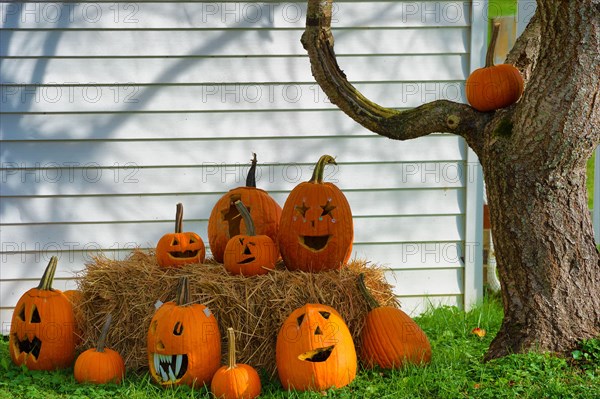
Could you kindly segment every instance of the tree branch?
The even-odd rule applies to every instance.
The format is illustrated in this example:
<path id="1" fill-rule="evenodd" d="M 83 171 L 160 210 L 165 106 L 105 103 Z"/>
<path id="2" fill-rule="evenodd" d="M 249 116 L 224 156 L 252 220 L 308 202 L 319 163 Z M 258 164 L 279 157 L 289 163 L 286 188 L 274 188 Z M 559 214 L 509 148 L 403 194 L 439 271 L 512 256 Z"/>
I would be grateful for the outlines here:
<path id="1" fill-rule="evenodd" d="M 541 38 L 540 19 L 537 10 L 526 28 L 516 41 L 506 60 L 506 63 L 511 64 L 519 69 L 526 85 L 536 65 L 539 54 L 540 42 Z"/>
<path id="2" fill-rule="evenodd" d="M 335 43 L 330 28 L 331 22 L 332 0 L 308 0 L 306 28 L 301 41 L 309 56 L 313 76 L 330 100 L 349 116 L 364 127 L 380 135 L 399 140 L 405 140 L 423 136 L 436 132 L 450 132 L 464 137 L 469 145 L 479 155 L 483 146 L 483 129 L 493 117 L 493 113 L 480 113 L 468 105 L 444 100 L 435 101 L 410 110 L 401 111 L 381 106 L 369 100 L 352 85 L 338 65 L 333 48 Z"/>

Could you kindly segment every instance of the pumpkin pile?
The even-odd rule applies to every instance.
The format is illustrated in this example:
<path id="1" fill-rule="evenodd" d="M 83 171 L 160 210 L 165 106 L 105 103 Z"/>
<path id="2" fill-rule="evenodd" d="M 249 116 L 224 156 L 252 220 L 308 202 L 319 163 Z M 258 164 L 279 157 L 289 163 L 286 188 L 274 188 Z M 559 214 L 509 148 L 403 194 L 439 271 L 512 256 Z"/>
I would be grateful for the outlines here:
<path id="1" fill-rule="evenodd" d="M 336 162 L 330 155 L 320 156 L 310 180 L 299 184 L 291 191 L 282 209 L 264 190 L 256 188 L 257 159 L 255 153 L 245 186 L 230 190 L 215 205 L 209 218 L 208 237 L 214 259 L 205 263 L 205 247 L 202 238 L 194 232 L 182 232 L 183 204 L 176 205 L 175 232 L 161 236 L 154 252 L 133 251 L 128 259 L 119 261 L 100 256 L 86 266 L 79 281 L 79 290 L 65 294 L 51 287 L 58 259 L 52 258 L 38 286 L 26 292 L 16 306 L 10 336 L 10 351 L 13 362 L 35 369 L 48 370 L 73 366 L 76 344 L 82 348 L 93 346 L 82 353 L 75 362 L 74 373 L 77 381 L 94 383 L 121 382 L 126 368 L 146 368 L 156 384 L 165 387 L 177 385 L 210 386 L 214 395 L 223 398 L 254 398 L 260 394 L 260 380 L 254 366 L 277 375 L 284 389 L 321 391 L 345 386 L 355 379 L 358 365 L 357 352 L 366 367 L 394 368 L 407 363 L 427 363 L 432 352 L 425 335 L 409 317 L 399 309 L 390 285 L 385 280 L 383 270 L 358 260 L 350 261 L 353 237 L 352 214 L 347 199 L 338 187 L 323 180 L 325 167 Z M 221 338 L 226 326 L 228 341 L 228 364 L 222 367 Z M 47 323 L 65 326 L 58 340 L 47 336 Z M 111 349 L 104 347 L 111 324 Z M 242 363 L 235 361 L 238 353 Z"/>

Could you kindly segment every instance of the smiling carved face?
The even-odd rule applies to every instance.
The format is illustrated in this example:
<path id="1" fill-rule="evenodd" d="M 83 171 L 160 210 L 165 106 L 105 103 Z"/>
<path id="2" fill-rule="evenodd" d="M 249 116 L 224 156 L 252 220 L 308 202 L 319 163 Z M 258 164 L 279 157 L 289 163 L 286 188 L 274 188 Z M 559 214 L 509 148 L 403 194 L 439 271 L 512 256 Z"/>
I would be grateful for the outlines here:
<path id="1" fill-rule="evenodd" d="M 349 330 L 341 316 L 331 307 L 319 304 L 307 304 L 293 312 L 285 321 L 278 335 L 276 350 L 276 360 L 279 377 L 284 389 L 307 390 L 321 391 L 334 387 L 343 387 L 352 381 L 356 374 L 357 362 L 354 344 Z"/>

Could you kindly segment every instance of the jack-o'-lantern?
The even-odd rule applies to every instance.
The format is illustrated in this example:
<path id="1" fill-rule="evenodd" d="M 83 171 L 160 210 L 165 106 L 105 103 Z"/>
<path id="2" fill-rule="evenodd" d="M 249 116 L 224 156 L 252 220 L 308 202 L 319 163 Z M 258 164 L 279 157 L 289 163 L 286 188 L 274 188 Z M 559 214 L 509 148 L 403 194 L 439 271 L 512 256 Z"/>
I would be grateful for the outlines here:
<path id="1" fill-rule="evenodd" d="M 83 318 L 80 307 L 83 300 L 83 296 L 81 291 L 77 290 L 66 290 L 62 292 L 67 298 L 72 305 L 75 316 L 75 321 L 80 320 Z M 74 342 L 77 347 L 83 340 L 83 333 L 79 325 L 77 323 L 74 327 Z"/>
<path id="2" fill-rule="evenodd" d="M 307 182 L 302 182 L 291 191 L 284 205 L 281 218 L 278 239 L 279 248 L 284 262 L 288 269 L 315 272 L 341 268 L 348 260 L 351 254 L 353 237 L 353 225 L 351 209 L 346 198 L 340 189 L 332 183 L 323 181 L 324 169 L 327 164 L 336 164 L 334 158 L 328 155 L 324 155 L 319 159 L 311 179 Z"/>
<path id="3" fill-rule="evenodd" d="M 52 370 L 72 366 L 75 355 L 75 319 L 72 305 L 64 294 L 59 290 L 51 288 L 58 261 L 57 257 L 53 256 L 47 266 L 38 286 L 29 290 L 23 294 L 17 303 L 12 317 L 9 341 L 9 350 L 12 361 L 18 365 L 24 365 L 33 370 Z"/>
<path id="4" fill-rule="evenodd" d="M 276 245 L 268 235 L 256 235 L 253 221 L 251 216 L 247 209 L 241 201 L 236 201 L 235 204 L 243 219 L 246 226 L 247 233 L 234 236 L 227 244 L 224 255 L 224 266 L 227 271 L 232 274 L 237 275 L 241 274 L 247 276 L 265 274 L 274 268 L 279 255 Z"/>
<path id="5" fill-rule="evenodd" d="M 351 334 L 342 318 L 337 311 L 328 306 L 320 304 L 307 304 L 291 313 L 284 323 L 278 334 L 276 346 L 276 362 L 280 381 L 286 390 L 293 389 L 301 391 L 310 390 L 320 391 L 335 387 L 339 388 L 347 385 L 355 378 L 357 367 L 357 361 L 355 349 Z"/>
<path id="6" fill-rule="evenodd" d="M 189 283 L 187 277 L 181 277 L 178 287 L 175 301 L 165 303 L 157 310 L 150 323 L 147 338 L 147 352 L 150 376 L 160 385 L 165 387 L 177 385 L 200 386 L 204 384 L 209 384 L 214 374 L 220 365 L 221 353 L 221 339 L 218 324 L 214 316 L 205 305 L 189 303 Z"/>
<path id="7" fill-rule="evenodd" d="M 364 277 L 362 273 L 359 277 L 359 287 L 369 306 L 370 310 L 366 315 L 363 329 L 361 333 L 361 347 L 360 358 L 364 365 L 368 367 L 378 366 L 385 369 L 400 368 L 407 364 L 425 364 L 429 362 L 432 354 L 429 340 L 421 328 L 405 313 L 400 309 L 389 306 L 381 306 L 370 294 L 364 282 Z"/>
<path id="8" fill-rule="evenodd" d="M 265 191 L 256 187 L 256 173 L 257 161 L 255 153 L 248 173 L 245 187 L 238 187 L 229 191 L 220 198 L 212 209 L 208 222 L 208 238 L 212 255 L 216 261 L 222 263 L 226 246 L 230 238 L 240 234 L 247 234 L 247 228 L 234 203 L 239 200 L 243 202 L 252 216 L 256 234 L 269 236 L 275 243 L 282 209 L 272 197 Z"/>
<path id="9" fill-rule="evenodd" d="M 187 264 L 200 263 L 204 262 L 205 256 L 205 246 L 203 241 L 198 234 L 191 232 L 182 232 L 183 216 L 183 205 L 178 203 L 176 209 L 175 233 L 171 233 L 163 235 L 156 246 L 156 255 L 158 263 L 161 267 L 170 267 L 179 268 Z"/>

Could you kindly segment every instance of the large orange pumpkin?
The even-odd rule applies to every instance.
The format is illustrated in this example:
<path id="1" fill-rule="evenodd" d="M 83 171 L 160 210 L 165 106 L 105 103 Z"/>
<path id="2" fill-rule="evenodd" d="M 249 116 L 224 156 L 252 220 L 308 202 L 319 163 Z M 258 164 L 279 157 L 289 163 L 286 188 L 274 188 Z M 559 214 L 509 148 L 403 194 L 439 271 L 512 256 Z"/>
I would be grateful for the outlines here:
<path id="1" fill-rule="evenodd" d="M 431 356 L 431 348 L 428 338 L 419 326 L 405 313 L 401 310 L 390 306 L 381 306 L 369 293 L 364 282 L 364 277 L 361 273 L 359 277 L 359 286 L 371 309 L 366 315 L 363 329 L 361 333 L 361 347 L 360 358 L 364 365 L 368 367 L 378 366 L 385 369 L 399 368 L 407 364 L 416 364 L 429 363 Z"/>
<path id="2" fill-rule="evenodd" d="M 11 322 L 9 341 L 9 350 L 12 361 L 18 365 L 24 365 L 33 370 L 52 370 L 72 366 L 75 355 L 75 321 L 73 308 L 69 300 L 61 291 L 51 288 L 58 261 L 57 256 L 52 256 L 47 266 L 38 286 L 29 290 L 22 295 L 15 307 Z"/>
<path id="3" fill-rule="evenodd" d="M 320 304 L 307 304 L 302 307 L 293 311 L 284 323 L 278 334 L 276 346 L 276 361 L 279 379 L 285 390 L 293 389 L 301 391 L 310 390 L 320 391 L 335 387 L 337 388 L 345 386 L 354 380 L 357 368 L 357 361 L 355 349 L 351 334 L 342 318 L 337 311 L 328 306 Z"/>
<path id="4" fill-rule="evenodd" d="M 466 94 L 469 104 L 478 111 L 485 112 L 494 110 L 506 107 L 518 101 L 523 91 L 524 85 L 523 79 L 518 69 L 512 65 L 506 64 L 494 65 L 493 60 L 495 44 L 497 39 L 499 28 L 499 24 L 494 24 L 492 39 L 486 55 L 486 63 L 484 67 L 476 70 L 471 73 L 466 82 Z"/>
<path id="5" fill-rule="evenodd" d="M 205 258 L 205 246 L 203 241 L 198 234 L 191 232 L 182 232 L 183 216 L 183 205 L 179 202 L 176 207 L 176 213 L 175 232 L 163 235 L 156 246 L 156 256 L 158 264 L 162 267 L 170 267 L 179 268 L 186 264 L 203 263 Z"/>
<path id="6" fill-rule="evenodd" d="M 155 313 L 150 323 L 147 338 L 147 351 L 150 375 L 161 386 L 185 385 L 192 386 L 200 386 L 204 384 L 209 384 L 214 374 L 220 365 L 221 353 L 221 339 L 218 324 L 214 316 L 206 306 L 199 304 L 189 304 L 189 284 L 187 276 L 180 279 L 175 301 L 164 303 Z"/>
<path id="7" fill-rule="evenodd" d="M 96 348 L 92 348 L 85 351 L 80 354 L 75 363 L 74 370 L 74 378 L 80 383 L 84 382 L 98 384 L 103 384 L 111 382 L 120 384 L 125 374 L 125 368 L 124 361 L 120 354 L 114 350 L 105 347 L 105 343 L 112 319 L 112 317 L 109 313 L 105 322 L 98 340 Z"/>
<path id="8" fill-rule="evenodd" d="M 349 203 L 340 189 L 332 183 L 323 181 L 324 169 L 327 164 L 336 164 L 334 158 L 329 155 L 323 155 L 316 165 L 311 179 L 307 182 L 302 182 L 291 191 L 284 205 L 280 222 L 278 242 L 282 258 L 288 269 L 315 272 L 341 268 L 348 260 L 351 254 L 353 237 L 353 226 L 352 215 Z"/>
<path id="9" fill-rule="evenodd" d="M 236 275 L 241 274 L 247 276 L 266 274 L 270 270 L 274 269 L 279 256 L 279 252 L 276 245 L 270 237 L 266 235 L 256 235 L 253 221 L 251 216 L 247 209 L 241 201 L 236 201 L 235 204 L 243 219 L 246 226 L 247 233 L 234 236 L 228 242 L 225 250 L 223 263 L 226 270 L 230 273 Z"/>
<path id="10" fill-rule="evenodd" d="M 235 205 L 236 200 L 242 201 L 248 209 L 254 222 L 256 234 L 269 236 L 275 243 L 281 214 L 281 208 L 273 198 L 265 191 L 256 187 L 256 173 L 257 161 L 255 153 L 248 173 L 245 187 L 238 187 L 231 190 L 221 197 L 212 209 L 208 222 L 208 238 L 212 255 L 216 261 L 222 263 L 226 246 L 230 238 L 247 232 L 246 227 Z"/>

